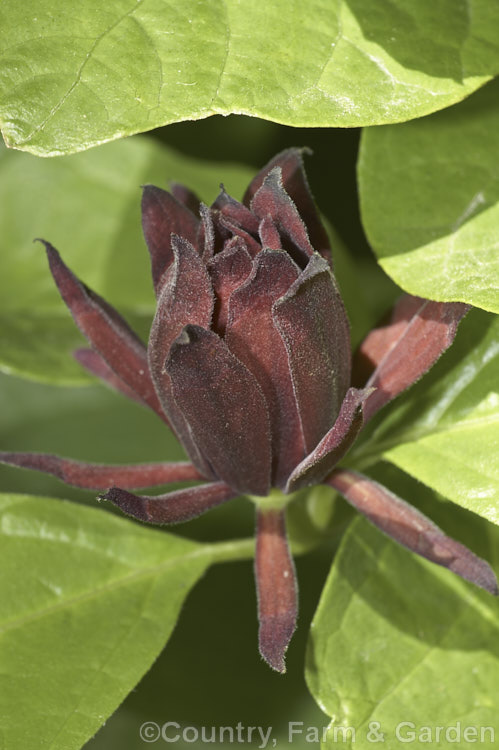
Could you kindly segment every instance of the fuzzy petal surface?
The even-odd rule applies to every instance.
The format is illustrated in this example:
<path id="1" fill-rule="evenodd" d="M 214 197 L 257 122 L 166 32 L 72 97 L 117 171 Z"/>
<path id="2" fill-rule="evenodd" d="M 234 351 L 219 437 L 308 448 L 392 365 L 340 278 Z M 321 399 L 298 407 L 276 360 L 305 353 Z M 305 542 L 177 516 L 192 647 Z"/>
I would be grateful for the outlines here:
<path id="1" fill-rule="evenodd" d="M 163 276 L 173 261 L 172 234 L 177 234 L 192 243 L 196 242 L 199 220 L 186 205 L 168 192 L 152 185 L 146 185 L 143 190 L 142 203 L 142 224 L 145 240 L 150 254 L 152 275 L 155 292 L 159 294 Z"/>
<path id="2" fill-rule="evenodd" d="M 198 517 L 213 508 L 231 499 L 237 495 L 231 488 L 221 482 L 216 482 L 209 484 L 201 485 L 156 496 L 139 496 L 114 486 L 99 498 L 113 502 L 122 512 L 144 522 L 161 525 L 180 523 Z"/>
<path id="3" fill-rule="evenodd" d="M 173 235 L 172 242 L 174 261 L 168 270 L 158 299 L 156 313 L 152 324 L 148 348 L 149 367 L 158 396 L 176 434 L 194 463 L 205 476 L 212 477 L 212 473 L 201 454 L 193 439 L 190 428 L 182 412 L 173 398 L 169 374 L 165 371 L 164 366 L 172 343 L 188 323 L 197 324 L 208 327 L 211 323 L 214 304 L 214 297 L 211 282 L 204 262 L 191 244 L 182 238 Z"/>
<path id="4" fill-rule="evenodd" d="M 484 589 L 494 595 L 498 594 L 497 580 L 493 571 L 487 562 L 478 557 L 463 545 L 447 536 L 429 518 L 378 483 L 365 476 L 349 470 L 338 470 L 326 481 L 344 496 L 346 500 L 371 521 L 376 527 L 402 545 L 425 558 L 452 571 L 461 577 Z"/>
<path id="5" fill-rule="evenodd" d="M 257 518 L 255 565 L 255 576 L 258 602 L 259 642 L 260 653 L 268 664 L 275 670 L 282 673 L 286 671 L 284 656 L 296 626 L 298 603 L 298 592 L 294 565 L 287 541 L 284 510 L 258 510 Z"/>
<path id="6" fill-rule="evenodd" d="M 265 178 L 261 186 L 252 199 L 251 204 L 251 211 L 261 220 L 268 216 L 272 219 L 281 237 L 283 248 L 288 251 L 293 259 L 303 268 L 314 251 L 309 239 L 306 227 L 294 203 L 285 190 L 282 183 L 282 172 L 280 167 L 274 167 Z"/>
<path id="7" fill-rule="evenodd" d="M 333 425 L 338 415 L 350 382 L 350 366 L 351 358 L 349 326 L 344 306 L 335 280 L 326 261 L 315 252 L 307 266 L 282 298 L 275 302 L 273 309 L 273 318 L 285 344 L 307 452 L 312 451 L 320 440 Z"/>
<path id="8" fill-rule="evenodd" d="M 89 463 L 60 457 L 50 454 L 22 452 L 0 452 L 0 463 L 41 472 L 55 476 L 67 485 L 88 489 L 102 490 L 117 484 L 128 489 L 135 489 L 180 481 L 205 479 L 192 464 L 186 462 L 172 463 L 151 463 L 123 465 L 110 465 Z"/>
<path id="9" fill-rule="evenodd" d="M 382 407 L 418 380 L 438 359 L 453 342 L 459 323 L 470 308 L 464 303 L 435 302 L 404 294 L 396 304 L 385 325 L 373 329 L 363 341 L 354 359 L 355 382 L 369 374 L 366 386 L 376 388 L 365 406 L 365 420 L 367 421 Z"/>
<path id="10" fill-rule="evenodd" d="M 49 243 L 44 242 L 52 274 L 61 295 L 81 332 L 118 378 L 144 402 L 166 421 L 166 417 L 156 393 L 148 366 L 146 347 L 116 310 L 79 280 L 63 262 L 58 252 Z"/>
<path id="11" fill-rule="evenodd" d="M 225 336 L 228 347 L 256 378 L 263 392 L 269 411 L 272 436 L 273 468 L 273 486 L 283 487 L 291 471 L 302 459 L 306 453 L 299 415 L 285 346 L 272 318 L 272 308 L 275 301 L 284 295 L 299 275 L 299 269 L 287 253 L 264 250 L 255 258 L 252 275 L 231 296 L 229 306 L 229 319 Z"/>
<path id="12" fill-rule="evenodd" d="M 172 345 L 166 367 L 171 380 L 174 398 L 190 426 L 196 444 L 216 475 L 237 492 L 259 495 L 267 495 L 270 487 L 271 463 L 271 451 L 269 418 L 262 390 L 253 375 L 233 354 L 222 339 L 213 332 L 190 324 Z"/>
<path id="13" fill-rule="evenodd" d="M 363 425 L 363 409 L 366 401 L 371 393 L 370 389 L 359 390 L 351 387 L 345 397 L 339 414 L 333 426 L 315 448 L 296 468 L 291 475 L 286 488 L 286 492 L 293 492 L 304 487 L 320 483 L 335 467 L 348 451 L 358 435 Z"/>

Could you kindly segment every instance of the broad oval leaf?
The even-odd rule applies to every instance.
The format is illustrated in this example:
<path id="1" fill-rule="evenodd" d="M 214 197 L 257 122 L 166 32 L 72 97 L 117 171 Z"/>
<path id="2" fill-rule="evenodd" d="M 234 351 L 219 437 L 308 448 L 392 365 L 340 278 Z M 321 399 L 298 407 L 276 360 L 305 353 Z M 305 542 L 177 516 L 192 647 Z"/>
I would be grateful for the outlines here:
<path id="1" fill-rule="evenodd" d="M 76 750 L 93 735 L 149 668 L 165 644 L 176 622 L 184 598 L 211 561 L 210 547 L 146 528 L 105 512 L 62 501 L 19 495 L 1 495 L 0 500 L 0 586 L 2 606 L 0 638 L 2 741 L 6 747 L 31 749 Z"/>
<path id="2" fill-rule="evenodd" d="M 371 748 L 376 738 L 388 750 L 397 750 L 416 731 L 410 747 L 423 748 L 429 746 L 418 739 L 421 726 L 432 727 L 434 744 L 441 748 L 454 748 L 456 740 L 447 741 L 444 732 L 437 743 L 435 739 L 436 726 L 461 726 L 459 748 L 474 747 L 463 734 L 466 726 L 478 727 L 478 738 L 482 727 L 492 728 L 484 734 L 486 747 L 494 744 L 494 736 L 499 730 L 496 698 L 499 687 L 499 655 L 496 644 L 499 621 L 499 601 L 460 580 L 451 573 L 408 552 L 383 535 L 362 518 L 354 521 L 345 535 L 327 581 L 310 631 L 306 673 L 308 685 L 318 704 L 332 719 L 323 747 Z M 474 540 L 483 546 L 493 541 L 497 548 L 498 534 L 487 523 L 479 521 Z"/>
<path id="3" fill-rule="evenodd" d="M 68 264 L 87 284 L 117 307 L 127 320 L 146 338 L 155 307 L 148 254 L 142 234 L 140 212 L 140 184 L 153 183 L 167 187 L 170 180 L 183 183 L 196 190 L 208 204 L 216 197 L 221 179 L 235 196 L 241 197 L 253 174 L 247 167 L 192 161 L 144 137 L 110 144 L 96 150 L 56 160 L 42 160 L 0 147 L 0 360 L 0 369 L 9 373 L 27 375 L 43 381 L 65 383 L 89 382 L 88 376 L 72 358 L 71 352 L 84 343 L 56 289 L 50 274 L 42 245 L 32 241 L 36 236 L 50 241 Z"/>
<path id="4" fill-rule="evenodd" d="M 391 462 L 454 502 L 482 516 L 495 524 L 499 524 L 499 318 L 476 309 L 462 322 L 454 343 L 438 364 L 385 415 L 381 413 L 374 430 L 368 437 L 351 455 L 352 464 L 359 467 L 371 464 L 382 458 Z"/>
<path id="5" fill-rule="evenodd" d="M 362 220 L 367 234 L 382 267 L 401 287 L 412 294 L 440 301 L 462 301 L 499 313 L 499 82 L 493 82 L 458 106 L 432 116 L 398 126 L 366 130 L 363 135 L 358 171 L 359 176 Z"/>
<path id="6" fill-rule="evenodd" d="M 7 144 L 42 155 L 70 153 L 120 137 L 186 119 L 199 119 L 214 114 L 246 114 L 297 126 L 360 126 L 407 120 L 446 107 L 462 99 L 499 71 L 499 47 L 494 30 L 499 20 L 498 6 L 478 0 L 466 2 L 421 0 L 417 4 L 399 0 L 374 6 L 370 0 L 312 0 L 306 3 L 270 0 L 264 4 L 242 3 L 237 0 L 184 0 L 180 5 L 157 0 L 112 0 L 104 4 L 96 0 L 78 4 L 71 0 L 3 0 L 0 21 L 0 44 L 3 49 L 0 97 L 0 123 Z"/>

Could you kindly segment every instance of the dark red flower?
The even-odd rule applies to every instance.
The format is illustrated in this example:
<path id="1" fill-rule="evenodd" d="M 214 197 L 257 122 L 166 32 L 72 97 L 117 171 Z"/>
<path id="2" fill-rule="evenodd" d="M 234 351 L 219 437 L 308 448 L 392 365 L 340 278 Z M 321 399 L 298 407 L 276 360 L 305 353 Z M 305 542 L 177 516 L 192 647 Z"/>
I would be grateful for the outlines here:
<path id="1" fill-rule="evenodd" d="M 143 229 L 150 254 L 157 307 L 147 349 L 118 313 L 74 276 L 51 245 L 45 242 L 51 271 L 62 297 L 92 348 L 75 352 L 80 364 L 113 387 L 150 407 L 174 430 L 192 463 L 127 466 L 96 466 L 42 454 L 2 453 L 0 461 L 50 473 L 75 486 L 108 490 L 102 496 L 136 519 L 158 524 L 182 522 L 243 493 L 252 497 L 257 507 L 257 537 L 255 567 L 258 596 L 261 653 L 273 668 L 284 672 L 284 654 L 295 627 L 297 611 L 294 569 L 286 538 L 284 508 L 291 492 L 318 483 L 329 483 L 372 522 L 405 546 L 496 594 L 497 583 L 489 565 L 447 537 L 424 516 L 372 480 L 345 469 L 335 469 L 368 419 L 389 401 L 419 378 L 450 344 L 468 306 L 458 303 L 437 303 L 404 295 L 385 324 L 370 333 L 355 356 L 353 377 L 348 321 L 331 265 L 330 246 L 307 184 L 300 151 L 292 148 L 278 155 L 253 179 L 241 204 L 223 190 L 210 208 L 204 205 L 187 189 L 175 184 L 171 193 L 146 185 L 142 198 Z M 138 496 L 131 489 L 187 479 L 205 480 L 204 484 L 158 496 Z"/>

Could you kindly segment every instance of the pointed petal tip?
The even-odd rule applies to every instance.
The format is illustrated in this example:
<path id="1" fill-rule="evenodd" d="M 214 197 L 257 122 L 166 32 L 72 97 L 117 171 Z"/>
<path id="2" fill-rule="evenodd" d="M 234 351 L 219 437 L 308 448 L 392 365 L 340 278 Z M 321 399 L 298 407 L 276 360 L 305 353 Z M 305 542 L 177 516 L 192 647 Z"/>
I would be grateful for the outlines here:
<path id="1" fill-rule="evenodd" d="M 39 237 L 33 238 L 33 243 L 41 243 L 44 247 L 50 260 L 51 255 L 52 256 L 60 259 L 60 254 L 54 247 L 51 243 Z"/>
<path id="2" fill-rule="evenodd" d="M 283 675 L 286 671 L 285 654 L 292 636 L 296 627 L 296 613 L 293 611 L 263 618 L 260 624 L 259 635 L 259 646 L 260 654 L 270 667 Z"/>
<path id="3" fill-rule="evenodd" d="M 108 501 L 120 509 L 124 513 L 137 519 L 143 521 L 147 521 L 148 517 L 144 507 L 144 503 L 140 497 L 115 486 L 114 486 L 98 496 L 98 499 Z"/>
<path id="4" fill-rule="evenodd" d="M 155 194 L 167 192 L 157 186 L 150 183 L 145 183 L 138 186 L 142 189 L 143 193 L 149 192 L 147 193 Z"/>

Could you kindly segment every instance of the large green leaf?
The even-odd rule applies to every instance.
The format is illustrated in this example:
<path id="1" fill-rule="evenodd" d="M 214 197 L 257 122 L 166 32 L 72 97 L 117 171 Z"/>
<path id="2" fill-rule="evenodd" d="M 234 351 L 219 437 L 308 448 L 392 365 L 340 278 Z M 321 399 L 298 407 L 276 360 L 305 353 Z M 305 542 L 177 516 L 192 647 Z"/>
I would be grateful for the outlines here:
<path id="1" fill-rule="evenodd" d="M 376 740 L 387 750 L 402 748 L 413 730 L 417 737 L 407 746 L 422 749 L 428 747 L 429 739 L 417 739 L 422 726 L 430 727 L 433 734 L 432 744 L 440 748 L 456 747 L 455 729 L 446 740 L 445 729 L 461 724 L 460 748 L 472 747 L 480 739 L 482 727 L 491 727 L 480 746 L 492 747 L 498 730 L 499 652 L 497 647 L 499 623 L 499 602 L 488 594 L 460 580 L 450 572 L 429 563 L 398 546 L 359 517 L 353 523 L 344 538 L 325 587 L 310 632 L 307 665 L 307 680 L 315 699 L 332 720 L 324 747 L 371 748 Z M 498 530 L 477 518 L 467 527 L 474 532 L 474 544 L 483 555 L 488 543 L 498 545 Z M 465 727 L 477 727 L 475 740 L 472 733 L 464 734 Z M 437 726 L 445 727 L 440 738 L 436 739 Z"/>
<path id="2" fill-rule="evenodd" d="M 210 202 L 216 197 L 222 178 L 228 190 L 240 198 L 251 177 L 248 167 L 195 162 L 143 137 L 111 144 L 89 152 L 55 160 L 45 161 L 0 147 L 0 357 L 0 366 L 4 371 L 21 374 L 52 382 L 84 382 L 88 379 L 69 353 L 83 342 L 57 291 L 49 272 L 42 245 L 33 242 L 33 237 L 42 237 L 52 242 L 77 274 L 118 308 L 145 335 L 154 311 L 154 298 L 150 276 L 150 265 L 142 234 L 140 216 L 140 184 L 151 183 L 166 186 L 169 180 L 182 182 L 197 190 L 203 199 Z"/>
<path id="3" fill-rule="evenodd" d="M 464 301 L 499 313 L 499 84 L 495 81 L 458 106 L 426 118 L 394 127 L 371 129 L 364 132 L 359 163 L 359 172 L 362 218 L 369 239 L 385 271 L 407 291 L 420 296 L 443 301 Z"/>
<path id="4" fill-rule="evenodd" d="M 103 718 L 111 713 L 150 666 L 169 636 L 178 616 L 182 601 L 210 560 L 195 543 L 145 529 L 104 512 L 62 502 L 24 496 L 2 496 L 1 590 L 2 594 L 1 651 L 3 736 L 5 747 L 76 749 L 101 726 Z"/>
<path id="5" fill-rule="evenodd" d="M 67 750 L 79 748 L 115 709 L 151 665 L 168 639 L 187 593 L 212 560 L 251 555 L 251 542 L 202 545 L 168 534 L 152 530 L 102 511 L 60 501 L 27 496 L 1 495 L 0 500 L 1 524 L 0 594 L 2 603 L 0 635 L 2 746 L 8 748 Z"/>
<path id="6" fill-rule="evenodd" d="M 9 145 L 44 155 L 66 154 L 119 137 L 185 119 L 198 119 L 214 114 L 243 113 L 297 126 L 357 126 L 402 121 L 434 111 L 459 101 L 499 71 L 499 47 L 495 32 L 499 19 L 499 7 L 484 0 L 397 1 L 374 4 L 368 0 L 313 0 L 309 3 L 273 0 L 263 3 L 210 0 L 183 0 L 182 4 L 153 0 L 87 0 L 84 4 L 69 0 L 3 0 L 0 17 L 1 70 L 0 117 L 4 136 Z"/>
<path id="7" fill-rule="evenodd" d="M 499 524 L 499 318 L 480 311 L 474 311 L 462 322 L 454 344 L 432 371 L 397 404 L 386 417 L 381 416 L 376 429 L 351 457 L 354 464 L 363 467 L 383 458 L 395 464 L 451 500 L 495 523 Z"/>

